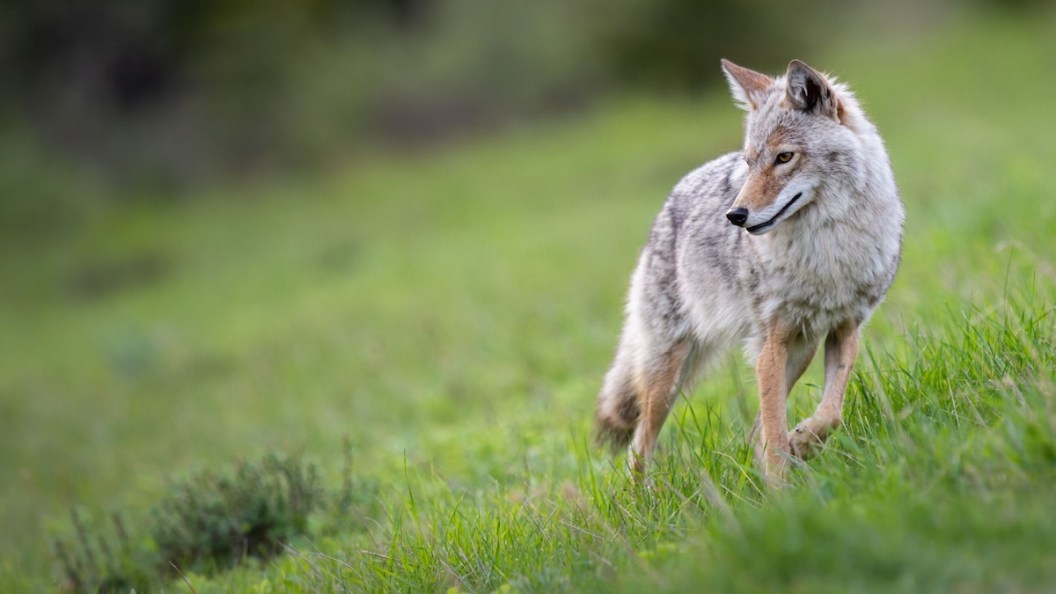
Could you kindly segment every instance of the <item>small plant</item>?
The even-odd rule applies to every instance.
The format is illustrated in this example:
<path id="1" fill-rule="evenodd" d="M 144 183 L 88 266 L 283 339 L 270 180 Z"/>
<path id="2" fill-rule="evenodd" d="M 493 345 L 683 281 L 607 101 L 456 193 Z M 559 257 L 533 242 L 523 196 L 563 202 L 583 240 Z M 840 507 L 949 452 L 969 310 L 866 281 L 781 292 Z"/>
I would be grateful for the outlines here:
<path id="1" fill-rule="evenodd" d="M 152 579 L 142 563 L 136 560 L 122 517 L 116 513 L 111 517 L 114 528 L 113 537 L 100 530 L 91 535 L 84 520 L 75 508 L 70 513 L 75 534 L 68 541 L 57 537 L 53 542 L 54 553 L 60 567 L 62 578 L 61 589 L 76 592 L 125 592 L 136 589 L 142 590 Z"/>
<path id="2" fill-rule="evenodd" d="M 267 558 L 281 551 L 285 542 L 308 531 L 308 517 L 320 504 L 324 495 L 315 465 L 306 464 L 298 457 L 270 455 L 257 462 L 240 462 L 231 474 L 205 470 L 174 486 L 170 494 L 155 507 L 149 521 L 149 532 L 157 547 L 158 564 L 163 572 L 174 569 L 207 572 L 229 568 L 248 556 Z"/>
<path id="3" fill-rule="evenodd" d="M 372 518 L 381 513 L 378 501 L 379 487 L 374 481 L 365 480 L 355 475 L 353 467 L 353 447 L 351 441 L 345 436 L 343 444 L 342 484 L 340 489 L 334 493 L 329 507 L 330 515 L 327 523 L 331 531 L 361 531 L 366 529 Z"/>
<path id="4" fill-rule="evenodd" d="M 281 551 L 287 541 L 308 531 L 308 516 L 320 506 L 325 494 L 314 465 L 306 464 L 298 457 L 271 454 L 256 462 L 241 462 L 231 471 L 204 470 L 172 485 L 171 492 L 153 508 L 140 537 L 131 541 L 122 516 L 112 515 L 113 534 L 97 529 L 71 509 L 72 535 L 53 540 L 54 554 L 61 573 L 61 590 L 79 593 L 143 591 L 158 583 L 160 578 L 187 570 L 206 573 L 230 568 L 249 556 L 267 558 Z"/>

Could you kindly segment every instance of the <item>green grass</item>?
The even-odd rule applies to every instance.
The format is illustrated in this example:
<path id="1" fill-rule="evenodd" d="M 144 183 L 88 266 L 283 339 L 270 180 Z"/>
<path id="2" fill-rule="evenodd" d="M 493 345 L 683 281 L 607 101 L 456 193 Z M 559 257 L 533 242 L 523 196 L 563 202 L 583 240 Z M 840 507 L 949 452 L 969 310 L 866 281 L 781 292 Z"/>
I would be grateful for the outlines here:
<path id="1" fill-rule="evenodd" d="M 1056 298 L 1056 195 L 1043 173 L 1056 158 L 1052 24 L 1041 20 L 968 22 L 925 41 L 840 53 L 822 64 L 850 82 L 885 136 L 908 210 L 903 267 L 888 298 L 869 325 L 848 400 L 847 423 L 822 456 L 794 473 L 793 486 L 777 494 L 761 488 L 743 437 L 756 405 L 751 374 L 734 356 L 677 409 L 663 436 L 653 492 L 629 484 L 622 465 L 588 443 L 595 393 L 616 342 L 627 280 L 648 225 L 674 181 L 695 165 L 740 144 L 740 115 L 721 92 L 698 101 L 623 97 L 590 114 L 452 148 L 443 155 L 378 158 L 326 176 L 220 190 L 186 204 L 147 203 L 133 210 L 91 210 L 81 224 L 41 238 L 0 238 L 0 514 L 0 591 L 53 590 L 48 535 L 68 532 L 71 505 L 102 521 L 113 510 L 142 515 L 161 498 L 171 477 L 275 450 L 296 451 L 318 462 L 329 485 L 339 484 L 346 435 L 351 442 L 354 477 L 367 493 L 360 518 L 318 518 L 311 537 L 295 541 L 290 552 L 268 566 L 249 565 L 218 576 L 185 575 L 198 592 L 444 590 L 808 592 L 1051 591 L 1055 586 L 1053 500 L 1056 495 Z M 821 377 L 815 368 L 793 394 L 793 422 L 810 411 Z M 180 579 L 164 590 L 189 591 Z"/>

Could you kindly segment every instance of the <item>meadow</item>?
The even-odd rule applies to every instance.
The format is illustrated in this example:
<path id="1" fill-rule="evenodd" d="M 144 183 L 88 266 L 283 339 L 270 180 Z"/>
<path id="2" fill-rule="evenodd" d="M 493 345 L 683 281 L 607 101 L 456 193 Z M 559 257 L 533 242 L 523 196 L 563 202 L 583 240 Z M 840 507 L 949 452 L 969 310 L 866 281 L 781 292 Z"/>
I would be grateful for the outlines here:
<path id="1" fill-rule="evenodd" d="M 673 183 L 697 164 L 740 146 L 742 117 L 721 88 L 702 98 L 623 96 L 608 99 L 596 110 L 451 145 L 439 153 L 376 155 L 328 173 L 217 188 L 184 203 L 143 200 L 135 208 L 89 210 L 78 224 L 0 241 L 0 523 L 0 592 L 62 588 L 50 539 L 71 532 L 68 510 L 75 506 L 93 527 L 119 509 L 134 529 L 176 477 L 277 451 L 296 453 L 318 465 L 324 484 L 339 484 L 348 459 L 358 502 L 350 516 L 318 516 L 278 559 L 210 575 L 192 572 L 152 585 L 163 592 L 407 591 L 1042 592 L 1056 589 L 1056 312 L 1056 193 L 1043 177 L 1056 158 L 1056 20 L 993 17 L 951 23 L 937 35 L 849 49 L 812 62 L 848 81 L 885 137 L 908 212 L 902 268 L 889 296 L 868 325 L 848 398 L 847 422 L 820 457 L 794 470 L 788 489 L 764 489 L 745 438 L 757 405 L 752 374 L 736 352 L 679 404 L 663 434 L 653 491 L 629 482 L 623 462 L 591 444 L 593 401 L 617 339 L 627 281 L 650 223 Z M 820 393 L 817 364 L 793 392 L 790 421 L 806 417 Z"/>

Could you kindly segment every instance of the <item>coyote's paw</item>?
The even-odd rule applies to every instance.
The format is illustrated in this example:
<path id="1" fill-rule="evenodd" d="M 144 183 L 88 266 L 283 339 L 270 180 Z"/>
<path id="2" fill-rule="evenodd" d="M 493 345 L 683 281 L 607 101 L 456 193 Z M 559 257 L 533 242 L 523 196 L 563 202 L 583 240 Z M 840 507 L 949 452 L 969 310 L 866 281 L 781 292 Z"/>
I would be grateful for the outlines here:
<path id="1" fill-rule="evenodd" d="M 652 490 L 655 486 L 650 467 L 650 458 L 642 454 L 638 453 L 632 444 L 628 449 L 628 467 L 631 478 L 634 485 L 642 487 L 648 490 Z"/>
<path id="2" fill-rule="evenodd" d="M 776 449 L 764 453 L 765 459 L 763 465 L 765 481 L 770 488 L 780 488 L 787 485 L 786 477 L 790 464 L 790 453 L 785 449 Z"/>
<path id="3" fill-rule="evenodd" d="M 839 425 L 839 421 L 831 420 L 812 416 L 798 424 L 790 435 L 790 443 L 792 454 L 798 458 L 805 460 L 813 457 L 819 453 L 830 433 Z"/>

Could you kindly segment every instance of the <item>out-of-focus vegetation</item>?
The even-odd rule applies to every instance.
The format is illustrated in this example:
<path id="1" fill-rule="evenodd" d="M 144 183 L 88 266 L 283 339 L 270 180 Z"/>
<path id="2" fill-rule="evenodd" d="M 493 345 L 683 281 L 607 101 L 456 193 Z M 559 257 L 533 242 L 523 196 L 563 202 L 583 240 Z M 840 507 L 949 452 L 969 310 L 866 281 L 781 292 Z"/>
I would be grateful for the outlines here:
<path id="1" fill-rule="evenodd" d="M 326 505 L 332 505 L 338 517 L 348 510 L 347 502 L 353 494 L 347 490 L 332 497 L 320 486 L 316 467 L 292 456 L 270 455 L 259 461 L 239 463 L 235 469 L 220 471 L 208 469 L 169 486 L 167 495 L 151 509 L 147 521 L 137 523 L 130 532 L 120 514 L 112 515 L 112 536 L 97 524 L 90 529 L 76 510 L 72 512 L 72 534 L 68 539 L 57 538 L 52 545 L 60 569 L 58 582 L 61 589 L 81 593 L 156 590 L 163 579 L 176 577 L 186 571 L 208 574 L 223 571 L 253 558 L 266 560 L 282 552 L 290 541 L 307 533 L 309 516 Z"/>
<path id="2" fill-rule="evenodd" d="M 84 91 L 40 61 L 36 72 L 9 73 L 31 28 L 18 20 L 33 10 L 65 15 L 58 4 L 5 5 L 3 45 L 5 129 L 0 148 L 0 389 L 0 591 L 54 590 L 63 580 L 62 555 L 47 544 L 57 537 L 73 560 L 88 550 L 134 580 L 145 580 L 162 543 L 149 535 L 155 507 L 180 496 L 171 479 L 274 451 L 303 451 L 348 513 L 309 513 L 276 539 L 291 547 L 269 566 L 254 561 L 218 575 L 183 574 L 197 592 L 371 590 L 679 591 L 702 583 L 717 591 L 1051 591 L 1054 406 L 1052 350 L 1056 199 L 1044 175 L 1056 155 L 1054 16 L 1042 7 L 1028 14 L 857 4 L 815 15 L 812 8 L 744 5 L 746 20 L 656 3 L 614 4 L 591 13 L 554 3 L 474 6 L 454 1 L 408 6 L 423 13 L 406 21 L 384 3 L 353 12 L 319 3 L 319 17 L 295 4 L 178 4 L 209 23 L 171 58 L 171 78 L 128 106 Z M 701 162 L 740 145 L 740 113 L 731 105 L 715 63 L 720 54 L 777 73 L 793 51 L 771 41 L 780 38 L 851 84 L 886 138 L 909 213 L 902 272 L 871 325 L 849 399 L 848 426 L 783 496 L 758 490 L 743 434 L 756 406 L 749 371 L 734 361 L 722 367 L 677 411 L 664 439 L 655 492 L 635 492 L 616 463 L 587 444 L 594 398 L 617 337 L 626 282 L 649 223 L 677 178 Z M 802 417 L 818 394 L 816 368 L 793 397 L 793 417 Z M 692 20 L 726 40 L 697 50 Z M 447 98 L 463 107 L 416 119 L 417 110 Z M 185 537 L 192 542 L 229 517 L 215 513 Z M 686 30 L 678 49 L 656 47 L 666 30 Z M 98 15 L 71 10 L 69 18 L 92 28 Z M 179 504 L 191 516 L 214 509 L 185 499 Z M 98 3 L 116 15 L 139 4 Z M 188 590 L 179 576 L 165 590 Z"/>
<path id="3" fill-rule="evenodd" d="M 833 12 L 831 0 L 775 8 L 762 2 L 718 2 L 624 0 L 479 2 L 471 0 L 313 0 L 305 2 L 259 1 L 106 0 L 84 4 L 56 0 L 5 4 L 0 15 L 0 191 L 0 230 L 32 236 L 61 231 L 128 202 L 174 201 L 200 195 L 200 188 L 234 179 L 278 177 L 356 163 L 381 149 L 422 148 L 432 150 L 462 139 L 529 122 L 583 111 L 607 96 L 632 89 L 695 90 L 715 83 L 718 58 L 727 55 L 763 67 L 779 67 L 792 55 L 811 54 L 833 41 L 826 28 L 868 12 L 854 4 Z"/>
<path id="4" fill-rule="evenodd" d="M 582 108 L 615 89 L 645 85 L 668 89 L 693 89 L 713 84 L 719 56 L 733 57 L 761 67 L 779 67 L 792 55 L 809 55 L 831 44 L 833 27 L 870 13 L 864 4 L 826 0 L 781 6 L 755 0 L 714 2 L 625 0 L 479 2 L 470 0 L 316 0 L 304 1 L 106 0 L 89 3 L 52 1 L 6 4 L 0 19 L 0 100 L 20 139 L 17 151 L 30 139 L 43 154 L 23 156 L 47 168 L 56 156 L 104 173 L 107 179 L 150 192 L 128 192 L 124 196 L 156 195 L 238 173 L 309 167 L 348 153 L 370 151 L 378 144 L 436 142 L 508 123 Z M 22 188 L 5 187 L 5 204 Z M 39 202 L 25 197 L 19 208 Z"/>

